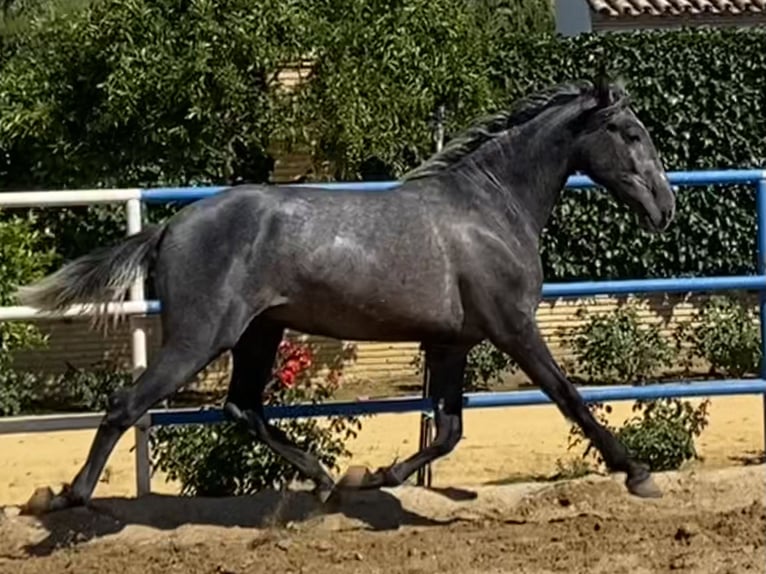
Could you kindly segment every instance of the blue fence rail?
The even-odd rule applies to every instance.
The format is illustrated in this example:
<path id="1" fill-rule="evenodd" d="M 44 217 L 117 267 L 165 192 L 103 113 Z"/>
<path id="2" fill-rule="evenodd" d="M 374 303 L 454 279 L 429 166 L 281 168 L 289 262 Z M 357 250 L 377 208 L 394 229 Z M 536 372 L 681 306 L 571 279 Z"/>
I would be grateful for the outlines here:
<path id="1" fill-rule="evenodd" d="M 758 275 L 556 283 L 544 283 L 542 295 L 546 299 L 590 296 L 659 293 L 687 293 L 738 290 L 751 290 L 760 292 L 759 306 L 761 329 L 761 347 L 766 358 L 766 170 L 717 170 L 715 171 L 668 172 L 671 185 L 678 187 L 728 185 L 747 185 L 755 187 L 756 195 Z M 766 360 L 763 360 L 758 378 L 696 382 L 680 382 L 639 386 L 579 388 L 586 402 L 600 402 L 651 399 L 670 397 L 706 397 L 732 395 L 764 395 L 764 440 L 766 445 Z M 427 416 L 431 413 L 431 402 L 423 396 L 368 401 L 336 402 L 270 407 L 265 411 L 269 418 L 291 418 L 365 415 L 391 413 L 420 413 Z M 550 399 L 539 390 L 466 394 L 464 408 L 482 408 L 550 404 Z M 215 424 L 224 420 L 219 408 L 153 410 L 150 416 L 151 426 L 189 424 Z M 148 204 L 195 201 L 222 191 L 226 187 L 197 187 L 193 188 L 155 188 L 143 190 L 140 198 Z M 385 192 L 399 186 L 398 181 L 376 182 L 306 183 L 299 186 L 323 190 Z M 583 175 L 569 178 L 566 188 L 571 190 L 595 188 L 594 182 Z M 159 302 L 151 301 L 150 312 L 160 311 Z M 421 445 L 424 430 L 421 425 Z"/>

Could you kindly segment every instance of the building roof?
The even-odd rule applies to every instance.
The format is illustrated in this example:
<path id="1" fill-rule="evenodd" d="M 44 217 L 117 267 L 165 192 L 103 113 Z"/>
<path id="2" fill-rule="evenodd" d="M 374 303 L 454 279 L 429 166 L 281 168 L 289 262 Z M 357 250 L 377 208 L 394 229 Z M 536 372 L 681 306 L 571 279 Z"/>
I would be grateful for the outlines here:
<path id="1" fill-rule="evenodd" d="M 588 0 L 591 9 L 602 16 L 611 17 L 638 16 L 643 15 L 658 16 L 695 15 L 702 14 L 715 15 L 766 14 L 766 0 Z"/>

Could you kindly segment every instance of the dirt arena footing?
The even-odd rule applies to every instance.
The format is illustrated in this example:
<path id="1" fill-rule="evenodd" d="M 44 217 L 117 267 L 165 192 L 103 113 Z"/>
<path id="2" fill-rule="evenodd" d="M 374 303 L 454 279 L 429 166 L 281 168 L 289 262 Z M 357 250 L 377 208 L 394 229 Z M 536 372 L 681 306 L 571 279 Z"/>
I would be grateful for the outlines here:
<path id="1" fill-rule="evenodd" d="M 77 573 L 159 574 L 321 573 L 445 573 L 625 573 L 684 572 L 704 574 L 721 573 L 766 572 L 766 465 L 744 467 L 658 474 L 656 480 L 665 493 L 662 499 L 641 500 L 627 494 L 621 476 L 588 478 L 556 483 L 536 483 L 428 490 L 408 486 L 379 492 L 346 493 L 329 505 L 321 506 L 307 492 L 266 492 L 252 497 L 202 499 L 155 495 L 140 499 L 96 499 L 90 509 L 72 509 L 39 518 L 19 515 L 16 507 L 5 507 L 0 518 L 0 573 Z"/>

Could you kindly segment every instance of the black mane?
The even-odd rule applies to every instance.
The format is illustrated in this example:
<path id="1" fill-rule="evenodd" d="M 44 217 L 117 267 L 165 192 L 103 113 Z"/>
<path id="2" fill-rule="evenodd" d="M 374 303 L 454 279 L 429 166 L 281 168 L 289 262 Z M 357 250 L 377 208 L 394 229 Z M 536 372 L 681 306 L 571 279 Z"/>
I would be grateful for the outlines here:
<path id="1" fill-rule="evenodd" d="M 551 107 L 564 105 L 583 97 L 595 97 L 601 101 L 608 92 L 617 100 L 614 105 L 621 103 L 626 97 L 624 90 L 619 86 L 602 81 L 594 83 L 583 81 L 581 82 L 558 84 L 530 95 L 515 102 L 512 107 L 481 118 L 463 132 L 448 142 L 441 151 L 433 155 L 420 165 L 403 175 L 399 180 L 408 181 L 428 177 L 447 169 L 478 149 L 485 143 L 503 135 L 510 128 L 527 123 Z"/>

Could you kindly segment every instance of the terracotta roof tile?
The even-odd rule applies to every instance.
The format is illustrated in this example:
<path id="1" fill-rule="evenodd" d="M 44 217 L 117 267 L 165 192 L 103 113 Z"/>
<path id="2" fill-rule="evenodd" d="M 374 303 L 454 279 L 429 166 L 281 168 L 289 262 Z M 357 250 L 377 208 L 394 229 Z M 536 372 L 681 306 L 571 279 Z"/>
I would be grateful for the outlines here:
<path id="1" fill-rule="evenodd" d="M 600 14 L 613 17 L 624 16 L 653 15 L 651 16 L 692 14 L 723 14 L 734 15 L 746 13 L 766 14 L 766 0 L 588 0 L 591 9 Z"/>

